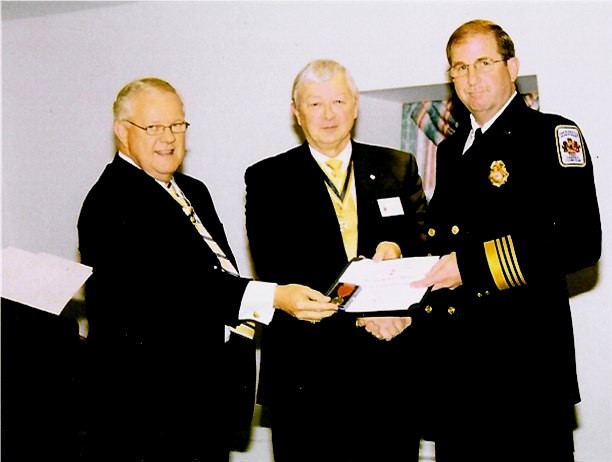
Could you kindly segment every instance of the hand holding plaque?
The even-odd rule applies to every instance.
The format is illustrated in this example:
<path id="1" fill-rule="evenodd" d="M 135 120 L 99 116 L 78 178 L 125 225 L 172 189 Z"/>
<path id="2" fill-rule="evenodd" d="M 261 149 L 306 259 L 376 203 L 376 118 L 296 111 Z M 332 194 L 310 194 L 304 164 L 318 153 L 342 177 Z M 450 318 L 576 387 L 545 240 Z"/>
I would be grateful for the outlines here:
<path id="1" fill-rule="evenodd" d="M 332 302 L 337 303 L 341 311 L 352 313 L 362 316 L 409 316 L 411 311 L 419 308 L 420 304 L 429 290 L 428 288 L 415 288 L 410 286 L 410 282 L 421 279 L 438 260 L 438 256 L 401 258 L 376 262 L 371 259 L 360 258 L 352 260 L 347 266 L 327 294 L 332 298 Z"/>

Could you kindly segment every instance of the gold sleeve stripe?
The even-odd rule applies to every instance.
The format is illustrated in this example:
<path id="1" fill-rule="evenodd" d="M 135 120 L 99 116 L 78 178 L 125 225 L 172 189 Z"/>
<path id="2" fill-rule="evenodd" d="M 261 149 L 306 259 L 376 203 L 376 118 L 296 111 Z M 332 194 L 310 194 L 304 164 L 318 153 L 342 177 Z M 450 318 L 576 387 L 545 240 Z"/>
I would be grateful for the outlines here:
<path id="1" fill-rule="evenodd" d="M 509 245 L 509 249 L 511 256 L 510 260 L 512 264 L 513 275 L 514 273 L 517 280 L 518 285 L 527 285 L 526 281 L 519 266 L 512 239 L 512 237 L 508 234 L 507 238 Z"/>
<path id="2" fill-rule="evenodd" d="M 486 242 L 484 244 L 485 253 L 489 267 L 495 283 L 498 288 L 502 290 L 523 285 L 527 285 L 519 265 L 511 236 L 505 236 L 505 237 Z"/>
<path id="3" fill-rule="evenodd" d="M 502 271 L 499 258 L 497 252 L 495 241 L 488 241 L 484 243 L 485 252 L 489 267 L 495 283 L 499 290 L 504 290 L 509 288 Z"/>
<path id="4" fill-rule="evenodd" d="M 507 237 L 503 237 L 503 238 L 496 240 L 496 246 L 498 247 L 498 251 L 502 259 L 504 271 L 507 280 L 510 286 L 515 287 L 520 284 L 517 278 L 517 276 L 513 262 L 513 258 L 514 254 L 511 239 L 509 243 Z"/>

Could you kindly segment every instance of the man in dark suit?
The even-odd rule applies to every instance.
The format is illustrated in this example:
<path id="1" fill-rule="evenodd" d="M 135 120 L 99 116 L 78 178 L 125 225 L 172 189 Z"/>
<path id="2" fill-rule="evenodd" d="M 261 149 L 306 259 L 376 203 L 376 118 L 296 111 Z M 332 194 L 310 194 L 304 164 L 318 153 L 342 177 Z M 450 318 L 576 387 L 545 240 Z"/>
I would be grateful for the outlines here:
<path id="1" fill-rule="evenodd" d="M 348 71 L 335 61 L 317 60 L 308 64 L 297 76 L 294 83 L 291 108 L 306 137 L 305 143 L 282 154 L 265 159 L 249 167 L 246 172 L 246 224 L 252 257 L 258 276 L 264 280 L 297 281 L 322 291 L 329 289 L 351 258 L 361 255 L 379 260 L 422 253 L 423 218 L 426 202 L 415 158 L 410 154 L 386 148 L 362 144 L 351 139 L 351 131 L 358 112 L 358 91 Z M 419 372 L 411 367 L 416 359 L 408 317 L 356 319 L 347 314 L 339 314 L 316 324 L 298 323 L 281 313 L 262 332 L 262 356 L 259 398 L 269 412 L 275 462 L 326 461 L 418 461 L 419 438 L 416 428 L 416 398 L 410 392 Z M 340 160 L 340 180 L 334 185 L 334 172 L 326 163 L 331 159 Z"/>
<path id="2" fill-rule="evenodd" d="M 433 286 L 423 323 L 425 344 L 420 350 L 430 358 L 430 406 L 438 462 L 481 461 L 549 461 L 562 462 L 573 461 L 574 406 L 580 399 L 577 381 L 571 314 L 565 275 L 596 264 L 601 254 L 601 226 L 591 159 L 580 129 L 566 118 L 529 109 L 515 89 L 519 66 L 512 40 L 502 28 L 487 20 L 474 20 L 459 27 L 449 38 L 447 47 L 448 69 L 458 96 L 470 112 L 470 118 L 438 146 L 436 187 L 429 205 L 426 219 L 431 253 L 442 256 L 425 279 L 416 284 L 425 287 Z"/>
<path id="3" fill-rule="evenodd" d="M 96 461 L 164 462 L 227 461 L 238 431 L 247 430 L 253 416 L 255 353 L 253 342 L 241 337 L 253 333 L 248 321 L 270 322 L 276 306 L 295 319 L 315 322 L 334 313 L 336 308 L 325 295 L 302 285 L 278 285 L 241 278 L 236 273 L 236 264 L 207 186 L 197 179 L 177 172 L 185 156 L 185 134 L 188 129 L 182 100 L 170 83 L 156 78 L 145 78 L 128 83 L 119 93 L 114 104 L 114 131 L 119 151 L 86 196 L 78 222 L 79 248 L 83 264 L 93 266 L 93 273 L 86 285 L 86 301 L 89 319 L 88 345 L 90 356 L 87 395 L 89 458 Z"/>

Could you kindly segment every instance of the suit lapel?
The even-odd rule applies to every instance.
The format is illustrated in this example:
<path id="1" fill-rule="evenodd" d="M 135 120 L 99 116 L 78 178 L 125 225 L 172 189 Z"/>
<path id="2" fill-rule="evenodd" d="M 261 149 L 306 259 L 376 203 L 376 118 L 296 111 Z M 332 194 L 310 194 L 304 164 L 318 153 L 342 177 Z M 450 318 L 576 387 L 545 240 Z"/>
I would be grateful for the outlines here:
<path id="1" fill-rule="evenodd" d="M 300 196 L 300 207 L 294 212 L 288 213 L 298 213 L 300 217 L 294 217 L 292 222 L 298 222 L 306 217 L 313 217 L 320 229 L 328 230 L 323 233 L 330 237 L 322 242 L 321 246 L 329 246 L 327 253 L 330 257 L 336 253 L 341 258 L 345 255 L 343 241 L 334 206 L 325 182 L 325 173 L 312 155 L 306 142 L 297 149 L 297 152 L 290 153 L 293 164 L 291 168 L 295 176 L 292 180 L 290 186 L 291 190 L 288 194 Z M 335 237 L 331 238 L 331 231 Z M 312 237 L 316 239 L 316 234 Z"/>
<path id="2" fill-rule="evenodd" d="M 296 164 L 293 170 L 295 177 L 291 182 L 289 194 L 298 194 L 306 198 L 307 202 L 313 204 L 313 206 L 318 207 L 323 203 L 327 203 L 326 199 L 329 199 L 329 194 L 325 181 L 326 175 L 318 163 L 313 157 L 310 151 L 307 142 L 300 147 L 296 154 L 295 159 Z M 335 218 L 335 212 L 330 199 L 329 202 L 329 209 Z"/>
<path id="3" fill-rule="evenodd" d="M 357 210 L 360 236 L 367 228 L 367 224 L 373 213 L 371 209 L 372 204 L 377 204 L 376 200 L 377 194 L 377 185 L 384 179 L 380 178 L 382 174 L 377 167 L 377 161 L 376 156 L 369 156 L 367 152 L 367 147 L 359 143 L 353 142 L 352 159 L 353 163 L 355 187 L 357 198 Z"/>
<path id="4" fill-rule="evenodd" d="M 371 193 L 372 187 L 377 174 L 378 173 L 374 167 L 370 157 L 367 155 L 365 147 L 358 143 L 352 142 L 352 157 L 355 186 L 358 196 L 358 200 L 361 200 L 362 195 L 367 199 Z"/>

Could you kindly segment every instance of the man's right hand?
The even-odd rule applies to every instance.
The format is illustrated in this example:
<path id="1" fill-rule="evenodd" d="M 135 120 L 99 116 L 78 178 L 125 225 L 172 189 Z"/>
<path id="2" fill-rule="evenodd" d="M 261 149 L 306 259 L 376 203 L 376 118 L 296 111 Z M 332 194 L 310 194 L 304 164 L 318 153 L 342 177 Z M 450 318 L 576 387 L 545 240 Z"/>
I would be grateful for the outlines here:
<path id="1" fill-rule="evenodd" d="M 458 266 L 457 257 L 455 252 L 450 253 L 441 257 L 430 270 L 426 273 L 425 277 L 420 280 L 411 282 L 410 285 L 413 287 L 420 288 L 432 286 L 432 291 L 445 288 L 454 289 L 463 284 L 460 272 Z"/>
<path id="2" fill-rule="evenodd" d="M 314 323 L 332 315 L 338 311 L 338 306 L 330 302 L 331 298 L 318 291 L 306 286 L 298 284 L 290 284 L 286 285 L 277 285 L 274 296 L 274 307 L 284 311 L 300 320 L 309 321 Z"/>

